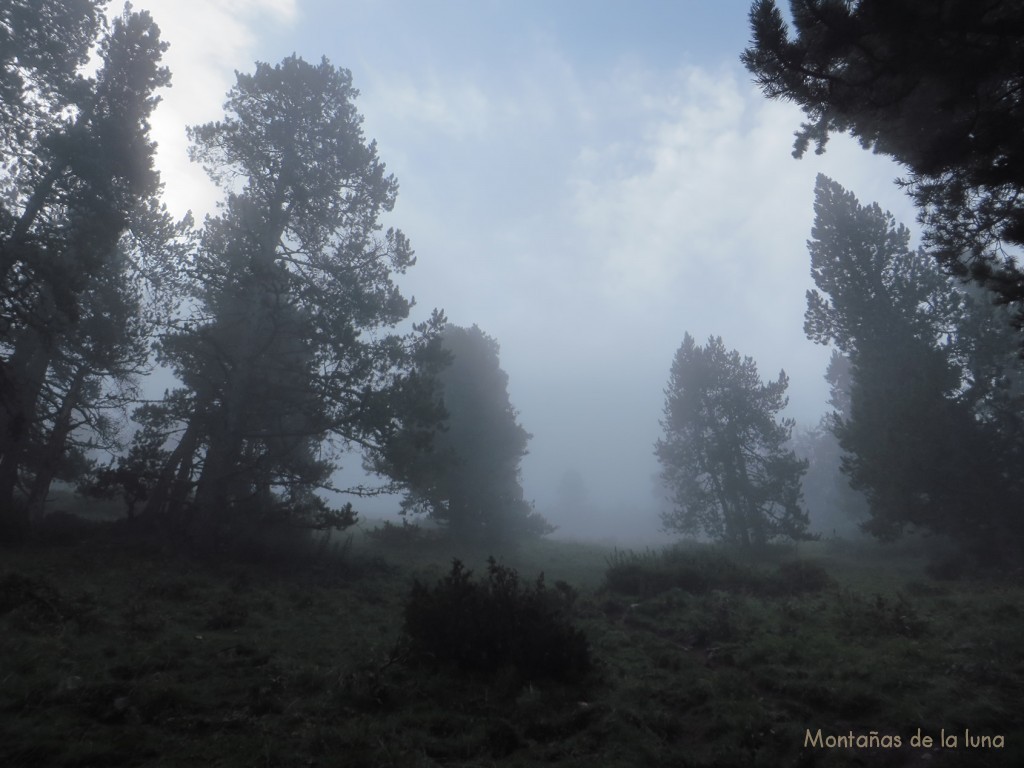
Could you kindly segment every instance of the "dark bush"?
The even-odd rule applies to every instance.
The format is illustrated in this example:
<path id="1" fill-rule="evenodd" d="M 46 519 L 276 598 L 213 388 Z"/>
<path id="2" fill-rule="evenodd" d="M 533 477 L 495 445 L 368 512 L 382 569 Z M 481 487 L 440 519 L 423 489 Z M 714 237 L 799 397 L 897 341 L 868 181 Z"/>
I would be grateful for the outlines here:
<path id="1" fill-rule="evenodd" d="M 943 581 L 956 581 L 962 579 L 970 569 L 970 565 L 966 557 L 959 555 L 948 555 L 933 559 L 925 566 L 925 573 L 934 580 Z"/>
<path id="2" fill-rule="evenodd" d="M 575 592 L 560 582 L 555 590 L 546 590 L 542 573 L 533 586 L 522 587 L 516 570 L 499 565 L 490 557 L 487 579 L 475 582 L 459 560 L 453 560 L 452 571 L 431 590 L 417 581 L 405 607 L 405 630 L 418 656 L 451 663 L 462 671 L 492 676 L 500 671 L 514 670 L 525 680 L 544 678 L 563 681 L 578 680 L 589 670 L 591 663 L 588 643 L 584 633 L 570 624 L 569 613 Z"/>
<path id="3" fill-rule="evenodd" d="M 646 597 L 659 594 L 676 586 L 691 592 L 701 592 L 706 590 L 706 584 L 701 580 L 688 573 L 682 574 L 673 569 L 666 568 L 654 554 L 648 553 L 641 555 L 616 551 L 615 555 L 608 560 L 608 568 L 605 575 L 607 588 L 618 593 L 638 597 Z"/>
<path id="4" fill-rule="evenodd" d="M 704 594 L 711 590 L 744 591 L 756 591 L 759 576 L 748 568 L 740 567 L 720 552 L 674 548 L 657 553 L 648 551 L 641 555 L 631 552 L 617 551 L 608 561 L 606 584 L 609 590 L 638 597 L 650 597 L 675 588 L 694 594 Z"/>
<path id="5" fill-rule="evenodd" d="M 914 604 L 897 592 L 895 600 L 877 593 L 871 600 L 849 592 L 839 593 L 838 609 L 846 630 L 853 636 L 862 637 L 876 637 L 901 636 L 915 639 L 924 636 L 929 630 L 928 622 L 920 616 Z"/>
<path id="6" fill-rule="evenodd" d="M 0 616 L 26 606 L 35 611 L 59 617 L 60 613 L 57 607 L 60 603 L 60 596 L 52 585 L 43 580 L 23 576 L 17 573 L 6 573 L 0 579 Z"/>
<path id="7" fill-rule="evenodd" d="M 101 618 L 97 615 L 95 601 L 88 593 L 81 594 L 72 599 L 62 594 L 47 579 L 27 577 L 17 573 L 0 574 L 0 616 L 10 615 L 18 628 L 31 632 L 47 632 L 56 630 L 62 634 L 70 623 L 76 626 L 80 632 L 94 631 L 101 623 Z"/>
<path id="8" fill-rule="evenodd" d="M 824 567 L 817 563 L 800 560 L 781 563 L 774 577 L 776 592 L 783 595 L 822 591 L 835 583 Z"/>
<path id="9" fill-rule="evenodd" d="M 674 588 L 694 594 L 702 594 L 716 590 L 764 596 L 795 594 L 821 590 L 834 582 L 820 565 L 803 561 L 783 562 L 775 573 L 763 572 L 734 562 L 722 552 L 676 547 L 658 553 L 650 551 L 640 554 L 618 551 L 609 559 L 606 574 L 606 587 L 615 592 L 642 598 L 648 598 Z"/>

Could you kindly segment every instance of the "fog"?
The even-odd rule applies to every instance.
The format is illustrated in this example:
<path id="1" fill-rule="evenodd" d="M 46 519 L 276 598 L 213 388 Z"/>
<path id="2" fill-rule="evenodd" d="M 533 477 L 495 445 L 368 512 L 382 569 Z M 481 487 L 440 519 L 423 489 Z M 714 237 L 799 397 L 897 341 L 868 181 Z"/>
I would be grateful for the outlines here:
<path id="1" fill-rule="evenodd" d="M 532 439 L 521 471 L 526 497 L 566 534 L 626 542 L 658 539 L 659 532 L 654 453 L 671 358 L 687 331 L 699 340 L 720 334 L 727 347 L 754 358 L 764 379 L 784 368 L 790 378 L 788 415 L 811 427 L 826 409 L 827 388 L 822 378 L 829 352 L 803 336 L 804 293 L 811 285 L 807 252 L 814 178 L 820 171 L 838 180 L 865 202 L 877 201 L 909 226 L 915 220 L 912 206 L 892 183 L 899 169 L 847 139 L 833 138 L 826 155 L 792 159 L 792 132 L 802 121 L 798 109 L 764 100 L 737 59 L 747 42 L 749 0 L 632 5 L 565 3 L 424 4 L 269 0 L 246 4 L 160 0 L 147 4 L 171 45 L 166 61 L 174 77 L 153 122 L 168 206 L 178 215 L 191 208 L 198 220 L 213 207 L 218 195 L 185 155 L 184 125 L 217 119 L 234 70 L 249 71 L 254 60 L 277 61 L 293 51 L 313 62 L 322 55 L 352 72 L 367 137 L 377 140 L 379 155 L 400 183 L 399 201 L 387 222 L 408 234 L 419 261 L 398 283 L 417 303 L 413 318 L 421 321 L 437 306 L 457 325 L 477 325 L 499 341 L 512 401 Z M 567 473 L 576 473 L 590 512 L 586 517 L 566 509 L 558 491 Z M 393 516 L 399 507 L 394 496 L 356 502 L 364 517 Z M 363 481 L 355 455 L 336 479 L 341 485 Z M 157 374 L 146 388 L 156 394 L 172 382 Z"/>
<path id="2" fill-rule="evenodd" d="M 1024 764 L 1020 710 L 1024 494 L 1024 146 L 1021 142 L 1024 4 L 793 1 L 795 38 L 772 0 L 606 2 L 602 0 L 139 0 L 140 8 L 94 0 L 11 0 L 0 11 L 0 551 L 1 765 L 53 764 L 282 765 L 650 765 L 961 764 L 982 749 L 981 764 Z M 900 163 L 899 167 L 832 131 L 846 127 Z"/>

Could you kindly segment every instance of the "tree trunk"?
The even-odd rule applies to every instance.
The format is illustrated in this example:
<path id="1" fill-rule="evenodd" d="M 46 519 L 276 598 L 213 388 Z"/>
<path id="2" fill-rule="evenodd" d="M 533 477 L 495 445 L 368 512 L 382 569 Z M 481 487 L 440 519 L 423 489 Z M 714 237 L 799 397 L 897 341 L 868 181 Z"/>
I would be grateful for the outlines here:
<path id="1" fill-rule="evenodd" d="M 54 163 L 36 186 L 15 226 L 11 236 L 4 242 L 0 251 L 0 285 L 6 286 L 8 275 L 18 261 L 23 260 L 21 252 L 25 245 L 29 230 L 44 206 L 53 189 L 53 186 L 67 168 L 68 160 L 63 157 Z"/>
<path id="2" fill-rule="evenodd" d="M 210 439 L 196 491 L 195 507 L 200 519 L 200 526 L 215 530 L 234 499 L 238 497 L 239 467 L 244 441 L 242 435 L 245 411 L 249 408 L 254 374 L 258 367 L 257 359 L 260 354 L 259 322 L 260 314 L 266 311 L 261 302 L 262 292 L 258 280 L 239 307 L 239 316 L 243 325 L 238 345 L 233 351 L 234 365 L 227 368 L 227 374 L 216 422 L 210 432 Z M 268 251 L 271 258 L 274 252 L 272 246 Z"/>
<path id="3" fill-rule="evenodd" d="M 226 380 L 219 407 L 196 490 L 195 507 L 201 532 L 216 535 L 232 502 L 239 497 L 238 488 L 243 479 L 238 474 L 243 445 L 244 414 L 250 406 L 253 379 L 258 369 L 258 361 L 265 339 L 261 337 L 260 321 L 267 313 L 264 301 L 265 285 L 261 278 L 275 273 L 274 260 L 289 219 L 289 213 L 285 206 L 286 183 L 278 178 L 276 192 L 269 204 L 266 228 L 259 236 L 259 242 L 251 256 L 248 292 L 241 297 L 234 312 L 241 327 L 238 341 L 226 366 Z M 216 546 L 216 541 L 205 542 Z"/>
<path id="4" fill-rule="evenodd" d="M 194 414 L 178 443 L 169 456 L 163 467 L 143 512 L 144 516 L 155 518 L 162 516 L 177 516 L 180 512 L 187 494 L 187 487 L 180 499 L 178 508 L 173 507 L 178 495 L 179 486 L 183 484 L 181 475 L 184 468 L 191 468 L 193 458 L 198 447 L 200 434 L 199 417 Z M 186 483 L 189 472 L 185 472 Z M 202 409 L 197 408 L 197 413 L 201 413 Z"/>
<path id="5" fill-rule="evenodd" d="M 67 391 L 46 442 L 29 493 L 26 513 L 33 524 L 42 519 L 46 499 L 58 466 L 66 451 L 68 438 L 72 430 L 71 420 L 74 409 L 78 404 L 86 378 L 86 370 L 83 365 L 76 371 Z"/>
<path id="6" fill-rule="evenodd" d="M 27 505 L 17 503 L 16 494 L 20 470 L 32 438 L 32 428 L 37 417 L 36 408 L 50 362 L 50 354 L 36 332 L 27 330 L 16 343 L 14 353 L 1 370 L 3 407 L 0 411 L 0 540 L 21 540 L 27 535 L 30 524 Z"/>
<path id="7" fill-rule="evenodd" d="M 219 422 L 211 432 L 201 474 L 196 489 L 195 506 L 202 526 L 215 527 L 232 502 L 237 481 L 236 474 L 243 444 L 241 433 L 242 413 L 248 398 L 249 385 L 248 372 L 251 366 L 240 364 L 233 370 L 227 394 L 222 403 Z"/>

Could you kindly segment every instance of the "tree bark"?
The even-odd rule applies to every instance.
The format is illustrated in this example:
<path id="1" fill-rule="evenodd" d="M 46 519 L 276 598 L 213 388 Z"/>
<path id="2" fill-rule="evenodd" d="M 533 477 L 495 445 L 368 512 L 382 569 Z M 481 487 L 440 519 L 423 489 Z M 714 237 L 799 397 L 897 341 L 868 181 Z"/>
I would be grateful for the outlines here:
<path id="1" fill-rule="evenodd" d="M 46 441 L 38 467 L 29 492 L 26 513 L 32 524 L 37 523 L 43 516 L 46 499 L 60 461 L 63 457 L 67 448 L 67 440 L 72 430 L 71 420 L 74 408 L 78 405 L 86 377 L 86 370 L 84 366 L 76 371 L 70 384 Z"/>
<path id="2" fill-rule="evenodd" d="M 31 523 L 27 505 L 18 503 L 16 496 L 20 470 L 32 438 L 32 428 L 37 418 L 36 407 L 52 357 L 37 333 L 27 329 L 18 341 L 10 360 L 0 370 L 3 387 L 3 407 L 0 411 L 0 540 L 20 540 L 26 536 Z"/>
<path id="3" fill-rule="evenodd" d="M 178 493 L 183 482 L 181 477 L 183 470 L 191 468 L 194 456 L 198 448 L 200 435 L 199 418 L 194 414 L 178 443 L 171 452 L 161 471 L 153 490 L 143 512 L 144 516 L 155 518 L 163 516 L 175 516 L 179 514 L 187 496 L 187 487 L 182 495 Z M 186 484 L 190 472 L 186 470 L 184 480 Z M 201 413 L 203 409 L 197 409 L 197 413 Z M 177 499 L 178 506 L 174 507 Z"/>

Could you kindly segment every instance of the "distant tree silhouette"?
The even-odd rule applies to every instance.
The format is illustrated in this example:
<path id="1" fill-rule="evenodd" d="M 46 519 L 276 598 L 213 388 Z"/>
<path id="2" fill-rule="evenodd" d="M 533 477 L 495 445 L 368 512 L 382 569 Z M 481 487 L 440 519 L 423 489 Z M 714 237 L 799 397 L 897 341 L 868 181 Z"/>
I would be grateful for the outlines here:
<path id="1" fill-rule="evenodd" d="M 556 510 L 560 518 L 576 524 L 585 524 L 589 516 L 593 514 L 594 503 L 589 496 L 585 482 L 580 472 L 574 467 L 563 472 L 556 487 L 555 498 Z"/>
<path id="2" fill-rule="evenodd" d="M 829 403 L 834 410 L 824 415 L 816 425 L 795 435 L 793 439 L 794 452 L 809 462 L 808 470 L 803 479 L 803 493 L 809 509 L 812 525 L 817 532 L 827 535 L 849 535 L 868 518 L 867 500 L 862 493 L 851 488 L 848 477 L 841 472 L 843 452 L 834 431 L 836 424 L 848 419 L 850 414 L 850 390 L 852 383 L 852 366 L 848 357 L 834 348 L 824 375 L 830 386 Z"/>
<path id="3" fill-rule="evenodd" d="M 500 542 L 549 532 L 553 530 L 524 498 L 520 480 L 520 463 L 531 435 L 519 424 L 507 390 L 508 375 L 500 368 L 499 344 L 475 325 L 470 328 L 448 325 L 442 334 L 442 345 L 451 362 L 436 374 L 436 392 L 448 415 L 428 443 L 416 434 L 399 436 L 378 469 L 404 479 L 407 491 L 402 510 L 412 513 L 420 512 L 445 525 L 454 537 Z"/>
<path id="4" fill-rule="evenodd" d="M 745 547 L 761 545 L 777 537 L 805 538 L 809 517 L 801 505 L 801 478 L 808 465 L 785 447 L 793 427 L 792 420 L 775 418 L 787 402 L 788 379 L 783 371 L 774 382 L 762 383 L 753 359 L 725 349 L 721 337 L 713 337 L 701 348 L 688 333 L 674 357 L 661 424 L 665 434 L 655 445 L 665 485 L 670 489 L 674 508 L 662 516 L 666 529 L 689 534 L 703 533 L 730 544 Z"/>

